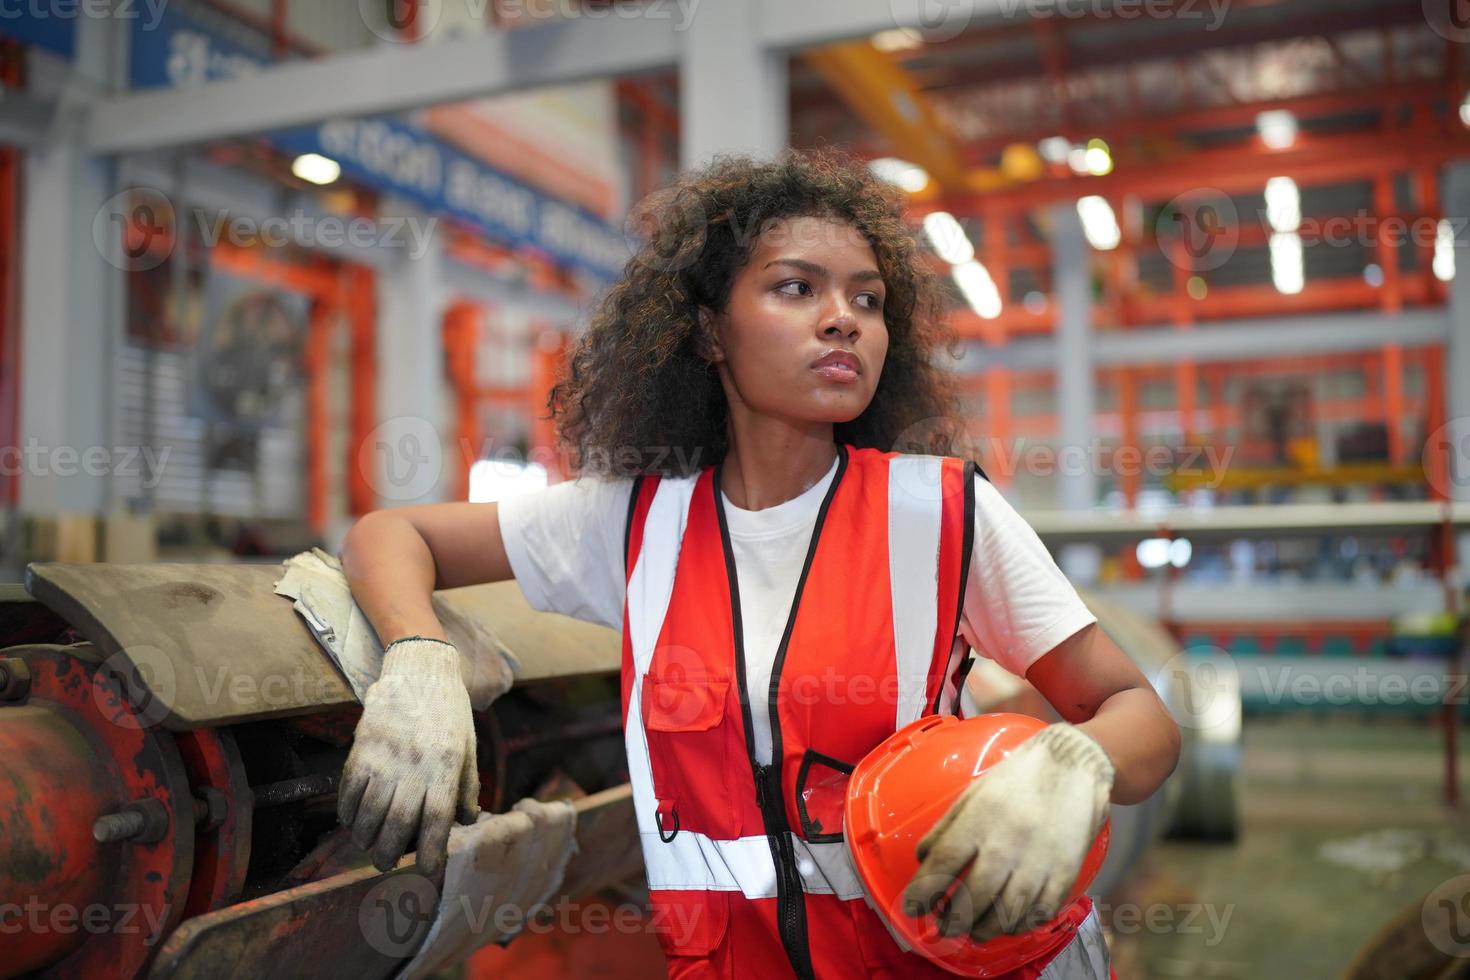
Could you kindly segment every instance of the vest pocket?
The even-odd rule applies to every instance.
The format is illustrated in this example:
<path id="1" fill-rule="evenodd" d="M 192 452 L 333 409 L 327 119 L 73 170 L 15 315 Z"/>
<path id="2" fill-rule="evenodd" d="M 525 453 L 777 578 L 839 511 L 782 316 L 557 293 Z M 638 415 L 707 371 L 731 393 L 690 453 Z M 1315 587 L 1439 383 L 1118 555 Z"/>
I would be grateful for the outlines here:
<path id="1" fill-rule="evenodd" d="M 843 841 L 843 815 L 848 783 L 854 765 L 807 748 L 799 767 L 796 786 L 796 803 L 803 838 L 818 844 Z"/>
<path id="2" fill-rule="evenodd" d="M 652 927 L 665 954 L 670 960 L 670 974 L 676 974 L 675 963 L 683 958 L 714 958 L 725 941 L 729 922 L 729 892 L 713 890 L 703 891 L 681 890 L 672 892 L 654 893 L 655 905 L 652 920 Z"/>
<path id="3" fill-rule="evenodd" d="M 649 673 L 644 679 L 643 696 L 643 709 L 645 729 L 652 732 L 675 733 L 707 731 L 717 726 L 723 720 L 729 680 L 710 678 L 697 680 L 658 678 Z"/>
<path id="4" fill-rule="evenodd" d="M 655 821 L 661 841 L 670 844 L 681 831 L 705 834 L 720 840 L 736 836 L 729 795 L 727 765 L 732 737 L 739 737 L 726 722 L 731 680 L 726 677 L 674 670 L 662 675 L 645 674 L 641 690 L 643 723 L 649 754 L 656 806 Z"/>

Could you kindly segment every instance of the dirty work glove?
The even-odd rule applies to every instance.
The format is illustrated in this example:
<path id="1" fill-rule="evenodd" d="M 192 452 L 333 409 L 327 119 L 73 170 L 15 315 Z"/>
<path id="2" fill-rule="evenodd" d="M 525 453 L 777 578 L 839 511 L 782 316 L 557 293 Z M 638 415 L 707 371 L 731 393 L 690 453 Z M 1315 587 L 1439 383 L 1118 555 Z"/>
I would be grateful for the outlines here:
<path id="1" fill-rule="evenodd" d="M 379 676 L 369 689 L 338 790 L 338 813 L 358 846 L 371 851 L 373 863 L 381 872 L 393 868 L 417 835 L 417 866 L 424 874 L 434 874 L 442 867 L 453 820 L 472 824 L 478 813 L 479 782 L 471 708 L 460 670 L 460 658 L 452 643 L 411 636 L 388 645 Z"/>
<path id="2" fill-rule="evenodd" d="M 921 866 L 903 895 L 907 912 L 917 917 L 934 910 L 941 934 L 953 937 L 968 933 L 977 941 L 1028 931 L 1054 918 L 1075 883 L 1083 861 L 1107 815 L 1114 774 L 1114 766 L 1098 742 L 1073 725 L 1058 722 L 1041 730 L 975 780 L 917 846 Z M 960 883 L 946 899 L 957 877 Z"/>

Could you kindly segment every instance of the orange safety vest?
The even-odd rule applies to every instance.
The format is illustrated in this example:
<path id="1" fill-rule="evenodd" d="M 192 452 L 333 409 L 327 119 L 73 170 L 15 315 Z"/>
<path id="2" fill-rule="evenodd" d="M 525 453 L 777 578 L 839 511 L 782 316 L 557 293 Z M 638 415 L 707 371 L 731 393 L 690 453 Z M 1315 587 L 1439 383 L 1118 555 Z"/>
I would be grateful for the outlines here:
<path id="1" fill-rule="evenodd" d="M 975 464 L 959 458 L 901 454 L 839 444 L 838 469 L 822 503 L 771 675 L 769 698 L 773 750 L 770 765 L 757 763 L 751 734 L 737 577 L 720 498 L 720 464 L 686 477 L 639 476 L 631 494 L 625 549 L 627 584 L 623 629 L 622 700 L 629 773 L 657 932 L 673 977 L 952 977 L 899 945 L 867 902 L 842 838 L 841 816 L 847 778 L 854 765 L 886 737 L 923 714 L 953 712 L 969 661 L 958 626 L 973 537 Z M 1007 978 L 1037 978 L 1054 954 L 1050 952 Z M 1077 922 L 1090 911 L 1090 903 L 1077 903 Z M 1062 930 L 1057 949 L 1067 946 L 1072 930 Z"/>

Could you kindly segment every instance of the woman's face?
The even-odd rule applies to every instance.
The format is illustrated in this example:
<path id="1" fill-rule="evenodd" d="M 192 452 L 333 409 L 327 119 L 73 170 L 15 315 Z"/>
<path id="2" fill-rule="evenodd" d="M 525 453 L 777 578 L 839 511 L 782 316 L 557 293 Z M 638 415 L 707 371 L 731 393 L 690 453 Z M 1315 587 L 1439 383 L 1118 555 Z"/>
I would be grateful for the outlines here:
<path id="1" fill-rule="evenodd" d="M 725 314 L 708 318 L 714 330 L 715 356 L 732 412 L 746 410 L 795 422 L 840 423 L 856 418 L 872 400 L 884 362 L 889 341 L 883 311 L 885 288 L 872 247 L 855 227 L 840 220 L 797 216 L 773 223 L 755 242 L 750 259 L 736 275 Z"/>

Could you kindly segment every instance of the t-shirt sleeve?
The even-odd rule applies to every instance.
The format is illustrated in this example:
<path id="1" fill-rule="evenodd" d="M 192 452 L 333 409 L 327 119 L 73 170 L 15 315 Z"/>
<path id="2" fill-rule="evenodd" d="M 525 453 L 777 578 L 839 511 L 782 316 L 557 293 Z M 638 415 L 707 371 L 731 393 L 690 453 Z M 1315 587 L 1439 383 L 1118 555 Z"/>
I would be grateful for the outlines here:
<path id="1" fill-rule="evenodd" d="M 974 542 L 961 619 L 961 633 L 976 651 L 1019 677 L 1036 661 L 1082 628 L 1097 621 L 1033 530 L 989 481 L 977 475 L 976 486 Z"/>
<path id="2" fill-rule="evenodd" d="M 586 476 L 499 501 L 499 518 L 502 537 L 512 571 L 529 605 L 538 610 L 562 614 L 621 630 L 625 588 L 623 548 L 633 478 L 608 479 Z"/>

